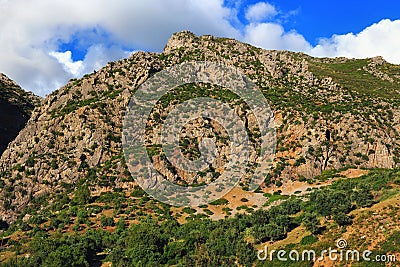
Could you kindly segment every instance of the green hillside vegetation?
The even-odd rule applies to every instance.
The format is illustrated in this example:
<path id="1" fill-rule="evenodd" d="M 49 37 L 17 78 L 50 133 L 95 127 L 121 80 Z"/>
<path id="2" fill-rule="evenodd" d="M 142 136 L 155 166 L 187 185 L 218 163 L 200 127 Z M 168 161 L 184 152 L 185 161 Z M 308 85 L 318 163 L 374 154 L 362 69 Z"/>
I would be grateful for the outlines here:
<path id="1" fill-rule="evenodd" d="M 17 241 L 8 240 L 5 245 L 17 255 L 1 266 L 88 266 L 99 261 L 110 261 L 116 266 L 169 266 L 173 265 L 196 266 L 233 266 L 237 262 L 244 266 L 262 265 L 269 266 L 306 266 L 301 263 L 258 262 L 256 256 L 256 247 L 265 242 L 285 239 L 292 230 L 302 225 L 311 233 L 300 244 L 293 244 L 285 248 L 315 248 L 322 245 L 313 236 L 323 236 L 327 229 L 340 227 L 343 234 L 353 223 L 350 212 L 361 208 L 368 207 L 393 195 L 393 189 L 398 195 L 400 186 L 400 169 L 396 170 L 371 170 L 369 174 L 359 178 L 338 180 L 331 186 L 311 191 L 306 199 L 294 196 L 279 205 L 266 210 L 259 210 L 247 215 L 238 215 L 233 218 L 214 221 L 204 218 L 196 218 L 184 224 L 180 224 L 172 217 L 167 214 L 166 220 L 159 221 L 147 216 L 140 219 L 140 223 L 128 227 L 122 216 L 116 223 L 115 231 L 98 230 L 90 229 L 90 223 L 80 214 L 83 210 L 78 211 L 78 216 L 83 217 L 81 223 L 87 230 L 81 232 L 78 227 L 72 232 L 64 233 L 58 230 L 51 233 L 38 221 L 30 223 L 31 230 L 26 229 L 26 239 Z M 394 232 L 382 247 L 379 253 L 400 253 L 399 247 L 390 245 L 391 240 L 395 241 L 398 233 Z M 103 226 L 115 224 L 102 217 Z M 326 218 L 324 225 L 320 225 L 320 218 Z M 78 207 L 85 207 L 83 203 Z M 31 256 L 17 256 L 26 254 Z"/>
<path id="2" fill-rule="evenodd" d="M 380 79 L 363 69 L 365 67 L 371 62 L 371 59 L 346 59 L 339 63 L 325 59 L 329 62 L 322 62 L 315 59 L 310 59 L 310 70 L 316 75 L 320 77 L 331 77 L 338 83 L 367 97 L 380 98 L 392 101 L 396 101 L 395 103 L 399 104 L 399 78 L 395 79 L 395 82 Z M 394 65 L 386 62 L 382 65 L 374 66 L 375 70 L 382 71 L 388 74 L 392 77 L 400 73 L 400 65 Z"/>

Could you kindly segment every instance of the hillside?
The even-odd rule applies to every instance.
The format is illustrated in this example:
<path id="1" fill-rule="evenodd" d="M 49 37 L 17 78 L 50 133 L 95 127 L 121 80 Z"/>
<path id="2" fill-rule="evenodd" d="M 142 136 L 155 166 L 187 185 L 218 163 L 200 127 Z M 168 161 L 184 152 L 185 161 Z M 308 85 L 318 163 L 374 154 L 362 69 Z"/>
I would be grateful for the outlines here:
<path id="1" fill-rule="evenodd" d="M 295 183 L 298 197 L 294 199 L 293 210 L 286 213 L 278 208 L 272 210 L 288 220 L 298 213 L 319 209 L 313 206 L 305 209 L 298 203 L 313 190 L 323 185 L 330 186 L 331 180 L 346 176 L 341 173 L 345 170 L 374 169 L 395 169 L 400 167 L 400 66 L 389 64 L 379 57 L 361 60 L 341 58 L 331 59 L 314 58 L 301 53 L 263 50 L 234 40 L 209 36 L 198 37 L 188 31 L 172 35 L 162 54 L 138 52 L 125 59 L 110 63 L 99 71 L 71 80 L 64 86 L 46 97 L 32 115 L 24 128 L 1 156 L 0 163 L 1 178 L 0 215 L 11 226 L 6 233 L 22 233 L 22 237 L 14 237 L 21 244 L 27 236 L 78 233 L 90 233 L 90 229 L 103 229 L 107 232 L 122 231 L 128 226 L 134 228 L 125 241 L 131 245 L 138 241 L 134 231 L 147 235 L 146 227 L 155 231 L 149 234 L 155 238 L 156 259 L 160 254 L 161 244 L 170 244 L 165 236 L 157 240 L 158 231 L 151 220 L 168 223 L 179 241 L 193 224 L 180 229 L 175 222 L 201 221 L 205 218 L 217 219 L 231 217 L 238 213 L 248 214 L 243 217 L 209 223 L 201 222 L 206 232 L 233 224 L 247 244 L 241 252 L 249 253 L 266 240 L 281 240 L 292 230 L 300 226 L 302 217 L 297 217 L 276 236 L 257 239 L 256 234 L 245 232 L 241 224 L 263 231 L 261 218 L 270 218 L 264 207 L 279 204 L 290 197 L 284 193 Z M 266 176 L 263 185 L 255 192 L 248 192 L 245 181 L 233 192 L 216 203 L 194 208 L 174 208 L 150 198 L 137 186 L 127 168 L 123 154 L 121 138 L 124 116 L 129 100 L 139 85 L 154 74 L 170 66 L 187 61 L 215 61 L 239 68 L 256 83 L 270 104 L 274 114 L 277 138 L 276 154 L 271 172 Z M 218 156 L 205 173 L 195 174 L 178 171 L 166 160 L 155 133 L 174 106 L 195 96 L 210 96 L 232 105 L 249 128 L 250 138 L 255 148 L 259 145 L 258 134 L 253 115 L 237 96 L 221 88 L 205 84 L 190 84 L 178 88 L 163 97 L 154 108 L 147 125 L 147 150 L 157 170 L 175 184 L 196 185 L 210 182 L 224 172 L 224 159 L 230 154 L 226 148 L 229 144 L 222 129 L 208 120 L 191 121 L 182 138 L 181 147 L 188 158 L 197 158 L 200 136 L 209 135 L 216 141 Z M 379 194 L 394 198 L 398 193 L 398 186 L 394 186 L 391 195 L 386 190 L 386 184 L 398 183 L 398 173 L 394 170 L 383 183 L 365 190 L 367 203 L 343 203 L 344 209 L 339 212 L 331 210 L 321 216 L 328 218 L 328 226 L 333 220 L 349 224 L 346 216 L 352 211 L 380 201 Z M 114 251 L 108 259 L 118 263 L 125 248 L 121 243 L 118 251 Z M 344 198 L 359 186 L 350 183 L 349 187 L 342 190 L 336 197 Z M 198 255 L 211 248 L 201 243 L 190 247 Z M 208 264 L 193 256 L 187 264 Z M 176 241 L 168 253 L 174 254 L 180 245 Z M 97 244 L 99 253 L 110 246 Z M 258 153 L 251 156 L 253 165 L 258 159 Z M 274 221 L 272 225 L 281 227 L 281 222 Z M 145 226 L 136 226 L 140 222 L 146 222 Z M 211 267 L 217 263 L 210 258 Z M 235 264 L 232 256 L 228 262 Z M 133 258 L 134 250 L 128 256 Z M 245 258 L 246 264 L 252 260 Z"/>
<path id="2" fill-rule="evenodd" d="M 0 149 L 0 155 L 5 150 L 10 142 L 15 139 L 21 129 L 23 129 L 26 123 L 30 117 L 33 110 L 40 102 L 40 98 L 23 90 L 13 81 L 3 74 L 0 74 Z"/>

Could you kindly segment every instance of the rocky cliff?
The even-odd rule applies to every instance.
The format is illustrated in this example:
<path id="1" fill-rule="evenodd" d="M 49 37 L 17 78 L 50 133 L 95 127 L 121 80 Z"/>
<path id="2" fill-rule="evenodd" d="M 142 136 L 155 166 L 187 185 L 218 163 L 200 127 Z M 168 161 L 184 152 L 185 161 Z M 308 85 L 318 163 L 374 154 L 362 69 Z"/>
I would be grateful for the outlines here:
<path id="1" fill-rule="evenodd" d="M 40 98 L 31 93 L 25 91 L 13 81 L 5 75 L 0 73 L 0 155 L 5 150 L 10 142 L 15 139 L 21 129 L 23 129 L 31 114 L 35 106 L 37 106 L 40 102 Z"/>
<path id="2" fill-rule="evenodd" d="M 138 52 L 126 59 L 110 63 L 100 70 L 77 80 L 73 80 L 47 97 L 33 113 L 26 126 L 9 146 L 0 159 L 1 183 L 0 215 L 7 221 L 13 221 L 21 214 L 29 214 L 29 205 L 38 209 L 52 203 L 59 192 L 67 192 L 71 198 L 76 189 L 84 185 L 88 186 L 92 194 L 117 188 L 133 189 L 134 180 L 127 170 L 122 151 L 121 138 L 122 123 L 128 102 L 136 88 L 154 73 L 183 61 L 212 61 L 221 62 L 239 68 L 259 86 L 274 111 L 277 136 L 277 152 L 271 173 L 265 177 L 265 186 L 290 179 L 313 178 L 328 170 L 341 168 L 347 165 L 369 168 L 392 168 L 400 165 L 400 114 L 399 105 L 400 67 L 386 62 L 379 58 L 359 60 L 341 58 L 335 59 L 316 59 L 300 53 L 264 50 L 234 40 L 207 36 L 198 37 L 188 31 L 172 35 L 162 54 Z M 163 156 L 156 138 L 148 137 L 148 150 L 157 169 L 169 179 L 178 183 L 203 183 L 216 178 L 223 170 L 224 158 L 229 154 L 223 131 L 209 121 L 193 121 L 182 135 L 182 148 L 188 157 L 195 157 L 200 138 L 212 128 L 218 133 L 211 137 L 217 140 L 218 156 L 206 174 L 192 174 L 176 171 Z M 177 102 L 166 98 L 154 110 L 147 125 L 156 128 L 172 107 L 185 97 L 185 92 L 195 93 L 193 87 L 184 87 L 175 92 Z M 241 118 L 249 125 L 254 124 L 254 118 L 244 105 L 229 97 L 218 88 L 197 84 L 194 88 L 201 88 L 205 94 L 214 97 L 222 96 L 225 100 L 235 102 Z M 257 154 L 251 160 L 257 161 Z"/>

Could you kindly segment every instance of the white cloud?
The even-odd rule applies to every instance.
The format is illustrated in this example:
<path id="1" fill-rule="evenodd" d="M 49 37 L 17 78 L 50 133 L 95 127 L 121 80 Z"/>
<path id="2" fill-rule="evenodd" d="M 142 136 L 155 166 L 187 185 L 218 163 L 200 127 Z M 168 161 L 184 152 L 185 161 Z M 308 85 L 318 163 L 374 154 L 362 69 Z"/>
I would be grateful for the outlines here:
<path id="1" fill-rule="evenodd" d="M 185 0 L 158 0 L 140 1 L 116 0 L 112 1 L 104 0 L 87 0 L 83 1 L 75 0 L 66 1 L 56 0 L 15 0 L 15 1 L 0 1 L 0 71 L 6 74 L 18 82 L 21 86 L 38 94 L 45 95 L 63 84 L 73 76 L 78 76 L 86 71 L 90 72 L 104 63 L 126 56 L 126 48 L 144 49 L 152 51 L 161 51 L 169 37 L 174 32 L 188 29 L 197 34 L 210 34 L 240 38 L 239 31 L 230 25 L 229 20 L 233 13 L 231 9 L 223 7 L 223 0 L 212 0 L 208 1 L 196 0 L 189 1 Z M 74 36 L 88 38 L 88 53 L 81 63 L 72 61 L 72 56 L 66 51 L 59 51 L 59 44 L 71 42 Z M 99 28 L 109 35 L 103 37 L 94 35 L 89 38 L 83 34 L 94 28 Z"/>
<path id="2" fill-rule="evenodd" d="M 364 58 L 377 56 L 381 56 L 391 63 L 400 64 L 400 55 L 399 51 L 400 45 L 400 20 L 392 21 L 388 19 L 385 19 L 368 27 L 359 33 L 357 34 L 350 33 L 343 35 L 334 35 L 328 39 L 321 39 L 316 47 L 308 52 L 312 55 L 322 57 L 337 57 L 341 56 L 353 58 Z"/>
<path id="3" fill-rule="evenodd" d="M 400 20 L 393 21 L 385 19 L 368 27 L 356 34 L 352 33 L 341 35 L 333 35 L 332 37 L 320 39 L 318 45 L 312 47 L 308 41 L 300 34 L 295 31 L 285 31 L 282 25 L 275 23 L 250 23 L 245 29 L 243 40 L 253 45 L 267 49 L 287 50 L 304 52 L 313 56 L 320 57 L 337 57 L 360 58 L 369 58 L 377 56 L 381 56 L 390 63 L 396 64 L 400 64 L 400 55 L 399 51 L 400 43 Z"/>
<path id="4" fill-rule="evenodd" d="M 245 28 L 245 32 L 244 41 L 259 47 L 272 50 L 280 50 L 303 51 L 308 51 L 311 49 L 311 45 L 307 42 L 303 36 L 294 31 L 285 32 L 284 28 L 280 25 L 275 23 L 262 23 L 254 24 L 252 23 Z"/>
<path id="5" fill-rule="evenodd" d="M 73 61 L 71 51 L 61 52 L 57 52 L 53 51 L 49 53 L 52 56 L 63 66 L 65 71 L 70 74 L 74 77 L 79 77 L 94 70 L 98 70 L 105 66 L 109 61 L 109 59 L 129 57 L 129 55 L 136 51 L 123 51 L 119 46 L 106 47 L 100 44 L 90 46 L 83 60 Z"/>
<path id="6" fill-rule="evenodd" d="M 64 70 L 73 75 L 74 76 L 78 76 L 81 72 L 83 67 L 83 63 L 81 60 L 77 61 L 74 62 L 72 59 L 72 55 L 71 51 L 59 52 L 53 51 L 49 53 L 49 54 L 58 60 L 59 64 L 60 63 L 64 66 Z"/>
<path id="7" fill-rule="evenodd" d="M 87 53 L 84 59 L 84 68 L 81 72 L 80 75 L 91 72 L 94 70 L 98 70 L 103 67 L 108 63 L 110 58 L 121 58 L 130 57 L 128 56 L 135 51 L 125 51 L 118 46 L 106 47 L 100 44 L 98 45 L 94 45 L 89 48 Z"/>
<path id="8" fill-rule="evenodd" d="M 276 8 L 272 5 L 268 3 L 264 2 L 259 2 L 255 4 L 250 6 L 247 10 L 245 16 L 248 21 L 254 22 L 258 22 L 267 19 L 272 18 L 278 14 Z"/>
<path id="9" fill-rule="evenodd" d="M 359 34 L 335 35 L 328 39 L 322 39 L 316 47 L 312 47 L 302 35 L 293 30 L 286 31 L 274 18 L 278 13 L 275 7 L 265 2 L 261 2 L 249 7 L 245 15 L 250 22 L 247 26 L 240 24 L 237 16 L 239 6 L 225 7 L 223 0 L 168 0 L 151 0 L 147 1 L 131 0 L 87 0 L 83 1 L 75 0 L 66 1 L 58 0 L 0 0 L 0 71 L 8 75 L 23 87 L 43 96 L 64 84 L 70 79 L 100 68 L 109 62 L 129 55 L 128 49 L 161 51 L 172 33 L 183 30 L 190 30 L 197 34 L 210 34 L 238 39 L 266 49 L 280 49 L 301 51 L 318 56 L 370 57 L 380 55 L 390 62 L 400 63 L 400 54 L 397 49 L 400 45 L 400 21 L 384 20 L 367 28 Z M 68 51 L 59 51 L 60 44 L 72 42 L 78 38 L 86 53 L 81 61 L 73 61 L 73 55 Z M 266 18 L 275 20 L 267 23 Z"/>

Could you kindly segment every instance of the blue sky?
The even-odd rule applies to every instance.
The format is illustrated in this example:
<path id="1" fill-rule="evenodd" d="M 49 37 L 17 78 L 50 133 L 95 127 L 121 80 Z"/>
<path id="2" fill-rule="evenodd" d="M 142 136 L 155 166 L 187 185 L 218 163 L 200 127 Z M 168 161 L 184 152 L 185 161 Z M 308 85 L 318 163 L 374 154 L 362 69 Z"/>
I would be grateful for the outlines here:
<path id="1" fill-rule="evenodd" d="M 190 30 L 198 35 L 207 34 L 234 38 L 267 49 L 301 51 L 314 56 L 325 57 L 341 56 L 362 58 L 380 55 L 391 63 L 400 64 L 400 11 L 400 1 L 313 1 L 309 0 L 271 1 L 250 0 L 246 1 L 218 0 L 89 0 L 0 0 L 0 70 L 25 88 L 43 96 L 63 85 L 70 79 L 101 68 L 108 62 L 127 57 L 134 51 L 140 50 L 161 52 L 172 32 Z"/>
<path id="2" fill-rule="evenodd" d="M 296 0 L 288 1 L 269 1 L 274 5 L 276 5 L 285 15 L 291 11 L 297 11 L 296 15 L 291 16 L 285 23 L 286 29 L 294 29 L 303 35 L 311 44 L 316 45 L 321 37 L 329 38 L 334 34 L 345 34 L 351 32 L 356 33 L 360 32 L 367 27 L 384 19 L 388 19 L 395 20 L 400 18 L 400 2 L 395 0 L 391 1 L 364 1 L 340 0 L 330 1 Z M 258 1 L 245 1 L 248 3 L 255 3 Z"/>

